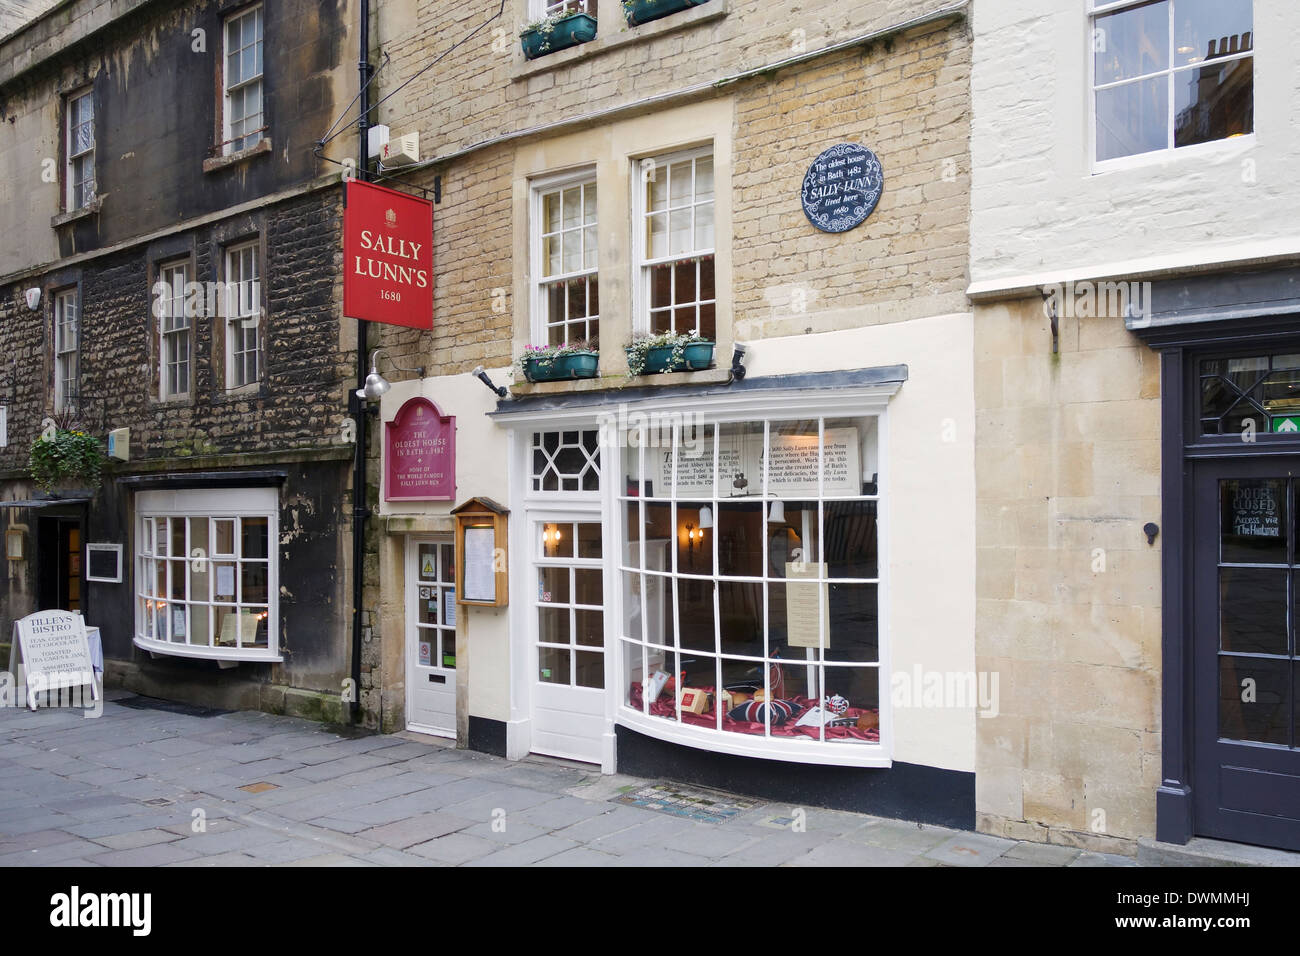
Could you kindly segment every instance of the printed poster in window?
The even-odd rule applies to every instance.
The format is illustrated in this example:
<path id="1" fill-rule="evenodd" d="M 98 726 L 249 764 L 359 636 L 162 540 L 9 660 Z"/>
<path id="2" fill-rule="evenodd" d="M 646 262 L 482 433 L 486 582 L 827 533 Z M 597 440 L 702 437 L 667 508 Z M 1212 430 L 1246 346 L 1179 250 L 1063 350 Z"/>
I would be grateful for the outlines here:
<path id="1" fill-rule="evenodd" d="M 828 428 L 824 430 L 823 457 L 819 460 L 817 434 L 781 434 L 774 423 L 770 431 L 771 453 L 767 478 L 768 496 L 786 498 L 814 498 L 819 492 L 819 464 L 824 474 L 820 486 L 829 495 L 857 495 L 861 493 L 861 464 L 859 435 L 856 427 Z M 733 434 L 721 434 L 718 440 L 718 498 L 760 496 L 763 489 L 763 435 L 759 433 Z M 677 479 L 677 498 L 712 498 L 712 444 L 702 441 L 699 448 L 679 446 L 676 457 Z M 648 449 L 646 453 L 658 455 L 660 488 L 670 489 L 674 463 L 674 451 Z"/>
<path id="2" fill-rule="evenodd" d="M 829 612 L 829 596 L 826 582 L 817 580 L 827 576 L 827 565 L 807 562 L 787 562 L 785 566 L 786 590 L 787 644 L 792 647 L 816 648 L 820 646 L 819 622 L 826 635 L 826 646 L 830 647 Z"/>
<path id="3" fill-rule="evenodd" d="M 419 664 L 422 666 L 432 666 L 432 646 L 431 642 L 420 641 L 419 644 Z"/>
<path id="4" fill-rule="evenodd" d="M 444 614 L 443 623 L 450 628 L 456 626 L 456 601 L 454 588 L 444 591 Z"/>

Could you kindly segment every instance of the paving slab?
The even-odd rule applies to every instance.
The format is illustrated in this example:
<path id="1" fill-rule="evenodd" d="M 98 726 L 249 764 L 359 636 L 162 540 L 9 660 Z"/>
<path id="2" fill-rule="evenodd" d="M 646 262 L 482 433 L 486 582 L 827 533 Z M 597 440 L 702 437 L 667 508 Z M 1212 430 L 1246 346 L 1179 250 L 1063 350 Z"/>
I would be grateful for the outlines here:
<path id="1" fill-rule="evenodd" d="M 977 867 L 987 865 L 1015 845 L 1014 841 L 983 834 L 971 833 L 963 833 L 952 837 L 923 854 L 943 863 L 955 866 Z"/>
<path id="2" fill-rule="evenodd" d="M 358 836 L 392 848 L 403 849 L 470 827 L 473 822 L 445 813 L 428 813 L 406 818 L 392 823 L 362 831 Z"/>

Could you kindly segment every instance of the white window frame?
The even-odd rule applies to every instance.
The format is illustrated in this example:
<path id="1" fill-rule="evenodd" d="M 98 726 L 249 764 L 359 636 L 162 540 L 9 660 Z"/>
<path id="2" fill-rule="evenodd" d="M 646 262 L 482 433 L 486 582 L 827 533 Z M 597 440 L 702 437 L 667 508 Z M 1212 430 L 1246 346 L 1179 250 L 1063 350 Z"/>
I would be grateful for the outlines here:
<path id="1" fill-rule="evenodd" d="M 87 543 L 86 550 L 85 565 L 86 569 L 85 580 L 89 582 L 122 583 L 122 561 L 123 545 L 114 543 Z M 92 573 L 91 553 L 107 553 L 115 556 L 116 568 L 115 572 L 109 576 L 97 576 Z"/>
<path id="2" fill-rule="evenodd" d="M 75 399 L 79 391 L 80 373 L 79 351 L 81 315 L 80 290 L 78 286 L 58 291 L 52 296 L 54 309 L 53 337 L 54 347 L 54 408 L 56 412 L 74 411 L 76 406 Z"/>
<path id="3" fill-rule="evenodd" d="M 571 13 L 579 12 L 593 15 L 590 10 L 596 6 L 597 0 L 529 0 L 528 10 L 530 22 L 534 22 L 562 10 Z M 605 0 L 609 3 L 614 3 L 618 0 Z"/>
<path id="4" fill-rule="evenodd" d="M 709 256 L 714 257 L 715 287 L 713 300 L 700 300 L 697 287 L 697 329 L 698 325 L 698 305 L 712 303 L 714 308 L 715 340 L 723 334 L 718 327 L 717 227 L 717 163 L 714 144 L 702 146 L 634 161 L 631 179 L 633 186 L 633 333 L 648 333 L 651 329 L 651 270 L 656 266 Z M 713 208 L 714 224 L 714 244 L 709 248 L 695 248 L 694 216 L 692 220 L 692 250 L 687 254 L 671 254 L 653 259 L 648 257 L 647 242 L 647 219 L 651 213 L 647 208 L 647 177 L 680 162 L 708 157 L 714 160 L 714 198 L 707 203 Z M 693 181 L 691 209 L 699 208 L 702 204 L 695 201 L 695 189 Z M 669 197 L 669 210 L 673 208 Z M 671 216 L 669 234 L 671 238 Z"/>
<path id="5" fill-rule="evenodd" d="M 264 364 L 262 325 L 265 314 L 262 304 L 261 247 L 260 239 L 230 244 L 224 251 L 224 274 L 226 282 L 225 341 L 225 382 L 228 391 L 257 385 L 262 379 L 265 371 Z M 252 378 L 246 375 L 246 356 L 252 354 L 256 373 Z M 247 348 L 247 333 L 251 330 L 253 334 L 253 349 Z M 245 274 L 245 266 L 251 262 L 252 278 Z"/>
<path id="6" fill-rule="evenodd" d="M 588 333 L 577 338 L 590 339 L 590 322 L 599 323 L 600 313 L 581 319 L 552 322 L 547 310 L 546 286 L 578 279 L 599 280 L 599 207 L 594 222 L 588 223 L 585 219 L 575 230 L 565 230 L 562 223 L 559 235 L 567 231 L 576 231 L 582 237 L 583 267 L 571 273 L 563 271 L 555 276 L 545 276 L 542 248 L 545 233 L 544 200 L 549 195 L 575 188 L 595 190 L 599 202 L 597 175 L 594 167 L 578 171 L 534 180 L 531 189 L 531 217 L 530 242 L 531 274 L 531 340 L 533 345 L 544 346 L 549 344 L 550 328 L 564 324 L 566 331 L 565 341 L 576 341 L 568 336 L 568 328 L 578 322 L 583 322 Z M 586 231 L 589 227 L 596 230 L 596 263 L 590 269 L 586 265 Z"/>
<path id="7" fill-rule="evenodd" d="M 608 556 L 624 554 L 627 544 L 620 512 L 623 502 L 621 455 L 614 445 L 602 444 L 601 514 L 605 535 L 606 716 L 609 736 L 619 724 L 651 737 L 707 751 L 818 765 L 868 767 L 891 767 L 895 742 L 894 721 L 887 676 L 892 674 L 890 557 L 891 549 L 889 438 L 888 400 L 898 391 L 899 382 L 872 386 L 853 386 L 822 393 L 774 391 L 771 395 L 738 395 L 711 397 L 707 414 L 708 426 L 768 419 L 785 421 L 814 418 L 875 418 L 877 423 L 877 514 L 879 675 L 879 742 L 850 744 L 751 736 L 677 724 L 634 710 L 625 704 L 623 625 L 624 616 L 621 562 L 610 561 Z M 594 410 L 580 408 L 569 411 L 546 410 L 499 414 L 498 422 L 511 430 L 511 500 L 523 505 L 529 499 L 532 432 L 599 427 L 600 419 Z M 536 592 L 529 574 L 511 575 L 511 654 L 535 665 L 533 622 Z M 536 672 L 524 665 L 511 673 L 511 720 L 507 744 L 508 752 L 522 754 L 531 751 L 530 718 Z M 667 397 L 630 405 L 628 414 L 699 415 L 699 399 Z M 512 522 L 510 547 L 515 554 L 533 554 L 529 528 L 533 520 L 543 520 L 557 504 L 549 499 L 527 509 L 527 521 Z M 570 495 L 576 508 L 579 496 Z"/>
<path id="8" fill-rule="evenodd" d="M 1218 155 L 1246 152 L 1255 146 L 1257 117 L 1250 133 L 1181 147 L 1174 146 L 1174 123 L 1176 116 L 1174 85 L 1176 75 L 1198 68 L 1196 63 L 1174 68 L 1174 3 L 1167 1 L 1169 13 L 1170 67 L 1144 76 L 1148 77 L 1167 76 L 1169 80 L 1168 111 L 1165 148 L 1104 160 L 1097 159 L 1098 131 L 1096 56 L 1094 48 L 1097 17 L 1115 13 L 1144 4 L 1150 0 L 1090 0 L 1091 6 L 1086 13 L 1087 21 L 1085 56 L 1088 64 L 1088 159 L 1093 175 L 1166 163 L 1172 160 L 1193 159 L 1200 162 Z M 1252 49 L 1226 57 L 1216 58 L 1216 62 L 1225 62 L 1257 57 L 1254 43 L 1255 21 L 1252 1 Z M 1106 84 L 1103 89 L 1135 82 L 1139 79 L 1135 77 Z M 1252 87 L 1258 73 L 1252 72 Z"/>
<path id="9" fill-rule="evenodd" d="M 225 19 L 222 25 L 222 113 L 223 117 L 222 154 L 227 155 L 254 147 L 265 138 L 266 118 L 266 105 L 264 82 L 265 60 L 264 9 L 261 3 L 238 11 Z M 251 48 L 242 46 L 235 50 L 231 50 L 230 27 L 239 22 L 242 35 L 242 21 L 250 16 L 255 18 L 257 33 L 254 45 L 261 53 L 261 69 L 254 75 L 243 77 L 236 83 L 231 83 L 229 64 L 232 53 L 239 53 L 242 65 L 242 52 Z M 240 93 L 242 102 L 242 92 L 256 86 L 259 91 L 261 124 L 252 131 L 245 130 L 237 136 L 233 133 L 233 94 Z M 246 122 L 247 114 L 240 117 L 240 122 Z M 240 140 L 237 148 L 234 140 Z"/>
<path id="10" fill-rule="evenodd" d="M 188 397 L 193 390 L 193 348 L 190 318 L 186 311 L 186 287 L 192 281 L 189 259 L 181 259 L 161 264 L 158 269 L 158 282 L 170 290 L 162 298 L 158 312 L 159 397 L 162 401 Z M 182 389 L 171 389 L 172 376 L 168 373 L 174 368 L 178 371 L 184 366 L 186 387 Z M 184 359 L 177 357 L 178 346 L 183 343 Z"/>
<path id="11" fill-rule="evenodd" d="M 65 202 L 65 211 L 72 212 L 88 207 L 96 198 L 97 188 L 95 169 L 95 116 L 93 90 L 88 89 L 69 96 L 66 101 L 65 146 L 66 159 L 65 170 L 66 185 Z M 83 103 L 90 106 L 89 125 L 90 143 L 87 149 L 75 151 L 76 137 L 75 128 L 84 124 L 75 122 L 79 117 L 79 108 Z M 80 166 L 88 167 L 89 175 L 78 181 L 77 172 Z M 90 187 L 89 196 L 84 194 L 84 186 L 88 182 Z"/>
<path id="12" fill-rule="evenodd" d="M 134 579 L 134 644 L 150 652 L 176 656 L 239 661 L 282 661 L 278 646 L 279 609 L 278 536 L 279 505 L 277 488 L 195 489 L 139 492 L 135 504 L 133 557 Z M 185 553 L 185 643 L 151 636 L 146 604 L 161 601 L 165 615 L 175 614 L 170 597 L 173 566 L 180 563 L 176 556 L 160 557 L 156 529 L 151 531 L 145 523 L 174 518 L 208 520 L 208 548 L 200 555 L 192 546 L 187 522 Z M 246 559 L 241 555 L 242 541 L 238 519 L 266 518 L 267 522 L 267 603 L 241 602 L 242 576 L 240 569 L 244 563 L 261 563 L 261 559 Z M 243 609 L 264 610 L 267 636 L 266 648 L 243 646 Z M 209 570 L 215 560 L 235 564 L 236 600 L 219 602 L 215 593 L 217 577 Z M 215 608 L 235 607 L 236 645 L 227 646 L 216 644 Z M 192 633 L 191 618 L 195 607 L 214 610 L 209 619 L 209 645 L 188 644 L 188 635 Z M 215 522 L 222 520 L 235 520 L 233 552 L 229 555 L 216 554 Z M 165 561 L 168 578 L 165 595 L 154 594 L 156 578 L 150 575 L 156 561 Z M 205 573 L 210 586 L 208 595 L 193 594 L 195 572 Z"/>
<path id="13" fill-rule="evenodd" d="M 526 496 L 530 498 L 552 502 L 566 500 L 576 502 L 588 501 L 599 497 L 599 484 L 605 459 L 609 450 L 603 443 L 605 435 L 600 427 L 585 426 L 581 428 L 561 428 L 541 429 L 528 433 L 526 453 L 527 469 Z M 580 486 L 584 476 L 591 471 L 595 473 L 598 487 L 594 489 L 570 489 L 544 490 L 533 486 L 543 481 L 550 470 L 554 472 L 561 485 L 567 479 L 576 477 Z M 560 474 L 554 467 L 554 460 L 563 450 L 577 448 L 586 459 L 582 471 L 576 476 Z M 545 435 L 549 433 L 558 434 L 558 444 L 554 457 L 544 449 Z M 594 460 L 584 444 L 585 433 L 595 432 L 596 438 L 596 450 Z M 547 457 L 547 463 L 540 472 L 535 469 L 536 453 L 539 449 Z M 566 433 L 577 432 L 577 443 L 566 441 Z"/>

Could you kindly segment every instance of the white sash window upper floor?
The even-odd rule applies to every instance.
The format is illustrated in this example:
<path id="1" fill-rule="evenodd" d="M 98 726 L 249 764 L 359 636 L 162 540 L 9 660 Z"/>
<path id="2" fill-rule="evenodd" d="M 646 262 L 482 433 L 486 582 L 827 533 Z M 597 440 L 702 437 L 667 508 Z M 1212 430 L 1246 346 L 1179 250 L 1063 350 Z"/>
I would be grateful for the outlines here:
<path id="1" fill-rule="evenodd" d="M 263 139 L 266 127 L 263 97 L 263 6 L 257 5 L 227 18 L 224 32 L 223 119 L 222 154 L 236 153 L 254 147 Z"/>
<path id="2" fill-rule="evenodd" d="M 88 90 L 68 98 L 66 112 L 67 131 L 65 143 L 66 169 L 65 173 L 66 193 L 65 205 L 66 211 L 71 212 L 85 208 L 93 202 L 96 196 L 94 107 L 93 92 Z"/>
<path id="3" fill-rule="evenodd" d="M 1100 171 L 1122 164 L 1123 159 L 1249 135 L 1254 132 L 1253 0 L 1094 0 L 1091 18 L 1092 106 L 1094 121 L 1094 165 Z"/>

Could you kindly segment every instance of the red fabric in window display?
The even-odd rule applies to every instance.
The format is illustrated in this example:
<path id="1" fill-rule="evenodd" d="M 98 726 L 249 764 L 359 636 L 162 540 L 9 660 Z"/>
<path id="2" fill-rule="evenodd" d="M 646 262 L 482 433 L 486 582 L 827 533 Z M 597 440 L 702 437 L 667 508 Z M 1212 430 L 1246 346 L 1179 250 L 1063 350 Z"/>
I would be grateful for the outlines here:
<path id="1" fill-rule="evenodd" d="M 818 703 L 802 695 L 785 698 L 797 707 L 796 712 L 785 725 L 772 725 L 771 736 L 787 738 L 802 737 L 819 740 L 821 727 L 813 726 L 795 727 L 796 720 L 809 708 Z M 857 740 L 874 743 L 879 742 L 878 728 L 864 731 L 853 727 L 827 726 L 825 730 L 825 740 Z M 722 731 L 762 736 L 765 732 L 765 724 L 733 720 L 724 712 L 722 720 Z M 716 730 L 717 719 L 714 709 L 710 709 L 699 715 L 683 712 L 681 716 L 683 724 Z M 677 714 L 675 698 L 664 696 L 651 704 L 649 714 L 675 721 Z M 642 685 L 633 681 L 629 695 L 629 705 L 636 710 L 642 710 Z M 876 713 L 878 709 L 849 707 L 843 716 L 855 719 L 867 713 Z M 699 688 L 714 696 L 715 687 L 703 686 Z"/>

